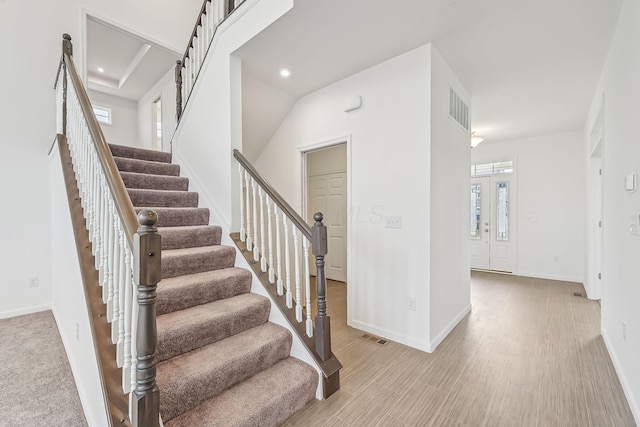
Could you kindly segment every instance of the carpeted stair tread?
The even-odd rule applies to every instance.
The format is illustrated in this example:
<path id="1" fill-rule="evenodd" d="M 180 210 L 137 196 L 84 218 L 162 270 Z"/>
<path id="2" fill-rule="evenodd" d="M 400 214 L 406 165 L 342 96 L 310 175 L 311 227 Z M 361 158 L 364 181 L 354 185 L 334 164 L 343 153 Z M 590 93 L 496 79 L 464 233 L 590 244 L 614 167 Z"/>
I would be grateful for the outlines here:
<path id="1" fill-rule="evenodd" d="M 182 355 L 174 357 L 159 364 L 157 368 L 157 383 L 160 389 L 160 412 L 165 422 L 189 410 L 263 370 L 270 367 L 289 356 L 292 339 L 291 333 L 286 329 L 273 323 L 268 322 L 248 330 Z"/>
<path id="2" fill-rule="evenodd" d="M 158 342 L 157 347 L 157 361 L 159 362 L 213 343 L 264 323 L 268 320 L 270 309 L 270 302 L 268 298 L 252 293 L 247 293 L 165 314 L 157 317 Z"/>
<path id="3" fill-rule="evenodd" d="M 180 166 L 175 164 L 160 162 L 148 161 L 114 156 L 114 160 L 120 172 L 130 172 L 150 174 L 172 176 L 180 176 Z"/>
<path id="4" fill-rule="evenodd" d="M 167 163 L 171 163 L 172 159 L 171 153 L 159 151 L 119 145 L 113 144 L 109 144 L 109 147 L 113 156 L 129 158 L 134 159 L 151 161 Z"/>
<path id="5" fill-rule="evenodd" d="M 189 226 L 161 227 L 157 229 L 162 237 L 161 241 L 163 250 L 168 249 L 177 249 L 202 246 L 219 245 L 221 241 L 222 230 L 220 226 L 200 225 L 202 226 Z"/>
<path id="6" fill-rule="evenodd" d="M 228 268 L 192 274 L 162 280 L 158 283 L 156 306 L 157 316 L 195 306 L 250 292 L 252 276 L 248 270 L 236 267 Z"/>
<path id="7" fill-rule="evenodd" d="M 235 263 L 236 253 L 234 248 L 230 246 L 218 245 L 213 246 L 195 247 L 191 248 L 163 250 L 161 262 L 163 279 L 190 274 L 233 267 Z"/>
<path id="8" fill-rule="evenodd" d="M 126 187 L 130 189 L 149 189 L 164 190 L 187 191 L 189 186 L 189 179 L 185 177 L 152 174 L 131 172 L 120 172 L 121 176 Z"/>
<path id="9" fill-rule="evenodd" d="M 308 365 L 297 359 L 290 357 L 279 362 L 270 368 L 259 373 L 215 397 L 210 399 L 193 409 L 165 423 L 165 427 L 274 427 L 280 425 L 314 398 L 319 376 L 316 371 Z"/>
<path id="10" fill-rule="evenodd" d="M 148 209 L 155 211 L 158 215 L 158 219 L 155 226 L 159 227 L 188 226 L 208 225 L 209 221 L 210 212 L 208 208 L 182 208 L 160 207 L 136 207 L 135 209 L 137 213 L 143 210 Z"/>
<path id="11" fill-rule="evenodd" d="M 144 189 L 127 189 L 128 193 L 132 203 L 135 206 L 177 207 L 198 207 L 198 202 L 199 198 L 197 192 L 166 190 Z"/>

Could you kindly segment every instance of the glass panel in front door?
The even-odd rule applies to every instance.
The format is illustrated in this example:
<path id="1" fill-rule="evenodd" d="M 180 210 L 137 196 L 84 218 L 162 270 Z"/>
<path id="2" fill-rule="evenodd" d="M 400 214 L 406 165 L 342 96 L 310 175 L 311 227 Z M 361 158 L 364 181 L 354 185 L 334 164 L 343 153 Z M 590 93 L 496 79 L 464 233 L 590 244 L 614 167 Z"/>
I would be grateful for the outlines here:
<path id="1" fill-rule="evenodd" d="M 496 185 L 497 194 L 496 219 L 496 241 L 509 241 L 509 182 L 498 182 Z"/>
<path id="2" fill-rule="evenodd" d="M 481 239 L 480 227 L 481 227 L 481 184 L 471 184 L 471 200 L 470 223 L 470 235 L 471 239 L 477 240 Z"/>

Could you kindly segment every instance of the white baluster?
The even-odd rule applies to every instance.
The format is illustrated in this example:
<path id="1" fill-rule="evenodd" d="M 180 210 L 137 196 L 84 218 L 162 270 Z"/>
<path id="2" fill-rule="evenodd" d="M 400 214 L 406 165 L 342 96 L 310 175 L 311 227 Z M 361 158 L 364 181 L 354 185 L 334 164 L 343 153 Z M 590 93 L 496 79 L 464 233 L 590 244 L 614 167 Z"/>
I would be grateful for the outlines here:
<path id="1" fill-rule="evenodd" d="M 115 243 L 116 239 L 115 234 L 116 234 L 113 204 L 113 201 L 110 197 L 109 202 L 108 218 L 109 220 L 108 261 L 108 265 L 106 286 L 103 289 L 103 301 L 107 306 L 107 321 L 111 322 L 113 318 L 113 308 L 112 304 L 114 279 L 114 263 Z"/>
<path id="2" fill-rule="evenodd" d="M 132 282 L 132 313 L 131 323 L 132 327 L 131 332 L 131 366 L 130 389 L 134 390 L 136 386 L 136 377 L 137 351 L 136 345 L 137 341 L 137 327 L 139 310 L 139 306 L 137 302 L 137 284 L 134 282 Z"/>
<path id="3" fill-rule="evenodd" d="M 206 30 L 207 49 L 211 41 L 212 25 L 213 25 L 212 14 L 212 5 L 211 1 L 207 1 L 206 5 L 205 6 L 205 15 L 203 19 L 206 23 L 205 27 L 207 31 Z"/>
<path id="4" fill-rule="evenodd" d="M 311 309 L 311 293 L 310 282 L 309 259 L 309 242 L 306 237 L 303 237 L 303 242 L 304 258 L 303 260 L 305 268 L 304 267 L 305 283 L 306 307 L 306 332 L 308 337 L 313 337 L 313 327 Z"/>
<path id="5" fill-rule="evenodd" d="M 215 10 L 214 12 L 215 6 L 212 0 L 208 3 L 208 8 L 207 19 L 209 23 L 208 28 L 209 28 L 208 39 L 208 43 L 210 44 L 213 38 L 213 36 L 215 32 L 216 24 L 217 24 L 215 18 Z"/>
<path id="6" fill-rule="evenodd" d="M 253 219 L 253 242 L 254 240 L 253 257 L 254 261 L 259 261 L 258 234 L 258 212 L 257 189 L 257 184 L 253 178 L 251 180 L 252 185 Z"/>
<path id="7" fill-rule="evenodd" d="M 120 302 L 121 272 L 120 263 L 122 255 L 121 246 L 120 242 L 122 237 L 122 232 L 119 217 L 116 216 L 115 226 L 116 234 L 114 241 L 114 258 L 113 262 L 114 268 L 114 281 L 112 301 L 112 308 L 113 314 L 111 326 L 111 339 L 113 344 L 117 344 L 119 332 L 120 312 Z"/>
<path id="8" fill-rule="evenodd" d="M 216 12 L 217 10 L 216 19 L 216 23 L 219 24 L 224 18 L 224 0 L 217 0 L 217 5 Z"/>
<path id="9" fill-rule="evenodd" d="M 131 360 L 132 332 L 133 290 L 132 286 L 133 272 L 132 268 L 133 262 L 131 250 L 128 245 L 125 248 L 125 260 L 126 264 L 125 268 L 126 274 L 126 279 L 124 291 L 125 293 L 125 308 L 124 323 L 125 327 L 124 336 L 124 359 L 122 365 L 122 378 L 123 392 L 128 394 L 131 390 Z"/>
<path id="10" fill-rule="evenodd" d="M 277 271 L 277 292 L 279 296 L 282 296 L 284 292 L 282 270 L 281 242 L 280 225 L 280 218 L 278 206 L 274 204 L 274 210 L 276 233 L 276 249 Z"/>
<path id="11" fill-rule="evenodd" d="M 267 196 L 267 207 L 268 229 L 268 273 L 269 281 L 271 284 L 275 283 L 275 272 L 274 268 L 273 247 L 273 238 L 272 215 L 272 203 L 271 199 Z"/>
<path id="12" fill-rule="evenodd" d="M 250 181 L 251 179 L 247 171 L 245 171 L 245 176 L 246 194 L 245 192 L 246 200 L 246 207 L 247 215 L 246 224 L 247 222 L 246 228 L 247 236 L 246 245 L 246 249 L 251 252 L 253 249 L 252 226 L 251 225 L 251 207 L 250 196 L 251 192 L 250 187 L 251 186 Z"/>
<path id="13" fill-rule="evenodd" d="M 244 174 L 242 165 L 238 163 L 238 167 L 240 178 L 239 182 L 240 184 L 240 240 L 245 243 L 246 240 L 245 217 L 245 209 L 244 178 Z M 206 3 L 209 5 L 211 3 Z"/>
<path id="14" fill-rule="evenodd" d="M 284 231 L 285 254 L 285 258 L 286 294 L 286 304 L 289 309 L 293 307 L 292 299 L 291 284 L 290 259 L 290 253 L 289 246 L 290 248 L 289 237 L 289 230 L 288 221 L 285 212 L 283 212 L 282 216 Z"/>
<path id="15" fill-rule="evenodd" d="M 198 44 L 198 58 L 199 62 L 198 69 L 198 75 L 203 65 L 206 50 L 206 44 L 207 46 L 205 35 L 205 30 L 202 24 L 197 30 Z M 204 16 L 201 18 L 204 19 Z"/>
<path id="16" fill-rule="evenodd" d="M 181 70 L 182 82 L 182 88 L 181 86 L 182 94 L 182 105 L 183 111 L 187 101 L 188 92 L 187 89 L 187 82 L 186 84 L 187 79 L 186 60 L 185 58 L 185 64 L 182 64 Z"/>
<path id="17" fill-rule="evenodd" d="M 298 236 L 299 232 L 292 222 L 292 227 L 294 246 L 294 263 L 295 281 L 296 303 L 296 320 L 301 323 L 303 319 L 302 314 L 302 301 L 301 288 L 300 265 L 300 255 L 299 240 Z"/>
<path id="18" fill-rule="evenodd" d="M 267 265 L 266 250 L 265 241 L 266 241 L 264 225 L 265 225 L 265 219 L 264 192 L 261 187 L 258 188 L 260 203 L 260 239 L 261 243 L 260 252 L 261 271 L 266 273 L 267 269 Z"/>
<path id="19" fill-rule="evenodd" d="M 119 288 L 119 314 L 117 328 L 118 335 L 117 337 L 116 358 L 118 367 L 122 367 L 124 363 L 124 350 L 125 328 L 125 307 L 127 274 L 126 267 L 126 248 L 127 244 L 124 231 L 122 227 L 120 234 L 120 260 L 119 269 L 120 273 Z"/>
<path id="20" fill-rule="evenodd" d="M 189 92 L 191 93 L 195 84 L 195 78 L 197 74 L 197 59 L 195 54 L 195 50 L 193 46 L 191 46 L 189 50 L 189 57 L 191 62 L 190 73 L 190 87 Z"/>

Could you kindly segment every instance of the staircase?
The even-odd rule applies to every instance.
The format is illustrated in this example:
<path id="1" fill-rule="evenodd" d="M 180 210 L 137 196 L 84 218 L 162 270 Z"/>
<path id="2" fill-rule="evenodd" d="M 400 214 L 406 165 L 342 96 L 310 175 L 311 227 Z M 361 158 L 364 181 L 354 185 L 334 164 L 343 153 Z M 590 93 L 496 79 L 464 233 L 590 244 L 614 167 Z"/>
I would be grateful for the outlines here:
<path id="1" fill-rule="evenodd" d="M 198 193 L 188 191 L 189 179 L 180 176 L 180 166 L 171 163 L 171 154 L 122 146 L 109 145 L 136 212 L 149 208 L 158 214 L 157 226 L 162 238 L 162 278 L 157 289 L 157 383 L 160 390 L 160 413 L 166 427 L 197 426 L 278 426 L 303 407 L 315 397 L 318 379 L 316 370 L 303 362 L 290 356 L 292 337 L 289 330 L 268 321 L 271 305 L 269 299 L 250 292 L 252 277 L 250 271 L 234 266 L 236 256 L 235 247 L 220 245 L 222 228 L 209 224 L 209 209 L 198 207 Z"/>

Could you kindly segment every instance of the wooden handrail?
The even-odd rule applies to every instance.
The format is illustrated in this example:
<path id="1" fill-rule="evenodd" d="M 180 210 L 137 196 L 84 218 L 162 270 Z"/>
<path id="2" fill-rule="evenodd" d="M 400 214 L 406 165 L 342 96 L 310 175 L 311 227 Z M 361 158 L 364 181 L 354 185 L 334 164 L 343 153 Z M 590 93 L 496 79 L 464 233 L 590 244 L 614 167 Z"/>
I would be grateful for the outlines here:
<path id="1" fill-rule="evenodd" d="M 177 61 L 175 78 L 177 94 L 176 97 L 177 102 L 176 107 L 176 119 L 178 123 L 181 119 L 184 107 L 190 98 L 191 88 L 184 98 L 182 96 L 182 86 L 184 82 L 182 80 L 181 70 L 186 67 L 187 62 L 187 58 L 189 58 L 190 50 L 193 46 L 194 40 L 197 36 L 198 27 L 202 25 L 202 18 L 204 14 L 205 16 L 207 3 L 212 3 L 213 8 L 213 0 L 204 0 L 193 29 L 192 33 L 191 33 L 184 53 L 182 59 Z M 237 8 L 235 0 L 218 0 L 224 2 L 224 11 L 222 19 L 218 24 L 214 30 L 214 36 L 219 25 L 231 15 Z M 198 76 L 200 71 L 200 67 L 195 74 L 195 80 Z M 210 45 L 208 45 L 205 50 L 205 57 L 208 52 Z"/>
<path id="2" fill-rule="evenodd" d="M 102 166 L 108 185 L 111 190 L 116 207 L 122 222 L 129 245 L 133 248 L 133 237 L 138 228 L 138 222 L 135 210 L 126 189 L 100 126 L 94 114 L 92 106 L 85 88 L 76 70 L 72 54 L 71 37 L 67 34 L 63 34 L 63 46 L 68 45 L 68 47 L 63 47 L 63 57 L 67 71 L 74 88 L 96 150 L 97 155 Z"/>
<path id="3" fill-rule="evenodd" d="M 313 242 L 312 229 L 304 220 L 279 194 L 259 173 L 243 155 L 235 148 L 233 152 L 234 157 L 252 177 L 262 188 L 267 194 L 289 218 L 308 240 Z"/>

